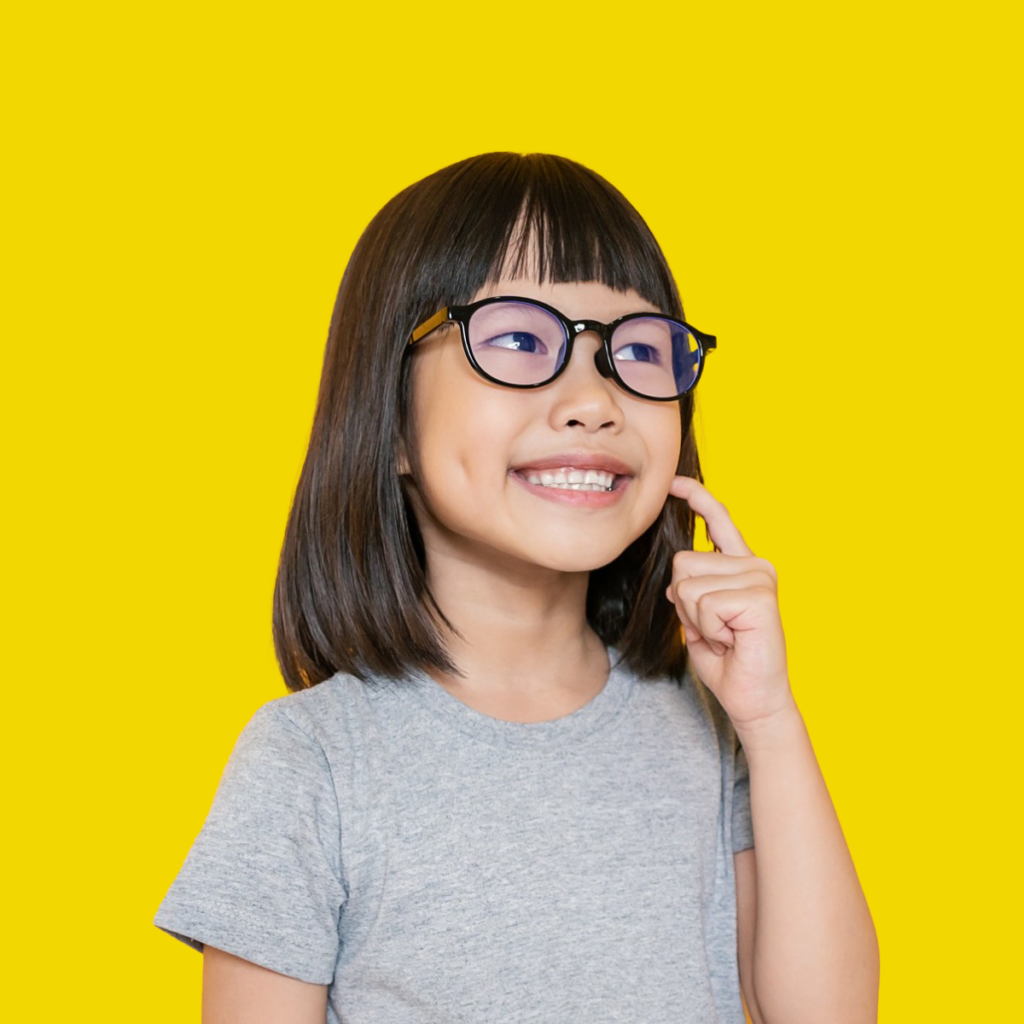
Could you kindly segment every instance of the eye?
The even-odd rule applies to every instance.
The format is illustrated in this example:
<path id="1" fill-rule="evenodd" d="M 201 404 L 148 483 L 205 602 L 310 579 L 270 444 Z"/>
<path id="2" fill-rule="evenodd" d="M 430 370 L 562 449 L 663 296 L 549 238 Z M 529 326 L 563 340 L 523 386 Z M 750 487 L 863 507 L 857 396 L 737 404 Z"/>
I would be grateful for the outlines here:
<path id="1" fill-rule="evenodd" d="M 521 352 L 529 354 L 547 354 L 548 348 L 541 339 L 529 332 L 515 331 L 495 336 L 484 343 L 488 347 Z"/>
<path id="2" fill-rule="evenodd" d="M 656 346 L 635 342 L 623 346 L 614 352 L 616 360 L 636 361 L 657 364 L 661 363 L 661 355 Z"/>

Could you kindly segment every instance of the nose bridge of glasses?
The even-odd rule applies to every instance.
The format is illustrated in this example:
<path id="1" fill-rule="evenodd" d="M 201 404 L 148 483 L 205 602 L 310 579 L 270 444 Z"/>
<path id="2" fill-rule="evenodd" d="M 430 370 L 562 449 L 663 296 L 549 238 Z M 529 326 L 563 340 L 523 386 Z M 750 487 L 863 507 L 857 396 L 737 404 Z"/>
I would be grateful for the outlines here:
<path id="1" fill-rule="evenodd" d="M 603 341 L 607 329 L 607 325 L 595 320 L 572 320 L 571 324 L 574 336 L 578 337 L 581 333 L 590 332 L 596 333 Z"/>
<path id="2" fill-rule="evenodd" d="M 594 362 L 599 373 L 603 378 L 610 379 L 614 374 L 606 352 L 604 343 L 608 330 L 608 326 L 600 321 L 579 319 L 570 321 L 572 333 L 574 341 L 584 334 L 589 333 L 595 334 L 599 343 L 594 353 Z"/>

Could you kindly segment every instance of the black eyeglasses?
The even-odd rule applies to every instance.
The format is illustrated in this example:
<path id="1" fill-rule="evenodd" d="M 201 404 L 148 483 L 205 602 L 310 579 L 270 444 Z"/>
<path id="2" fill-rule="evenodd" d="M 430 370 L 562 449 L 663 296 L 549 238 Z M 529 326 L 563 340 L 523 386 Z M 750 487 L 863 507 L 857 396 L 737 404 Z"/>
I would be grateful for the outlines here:
<path id="1" fill-rule="evenodd" d="M 716 338 L 673 318 L 644 312 L 627 314 L 607 324 L 592 320 L 572 320 L 546 303 L 513 295 L 486 298 L 468 305 L 444 307 L 413 331 L 408 345 L 415 344 L 449 321 L 460 324 L 465 354 L 474 370 L 492 383 L 515 388 L 540 388 L 557 378 L 569 363 L 575 338 L 584 331 L 596 331 L 603 343 L 594 358 L 601 376 L 614 379 L 627 393 L 659 401 L 676 400 L 694 388 L 701 376 L 708 351 L 716 349 Z"/>

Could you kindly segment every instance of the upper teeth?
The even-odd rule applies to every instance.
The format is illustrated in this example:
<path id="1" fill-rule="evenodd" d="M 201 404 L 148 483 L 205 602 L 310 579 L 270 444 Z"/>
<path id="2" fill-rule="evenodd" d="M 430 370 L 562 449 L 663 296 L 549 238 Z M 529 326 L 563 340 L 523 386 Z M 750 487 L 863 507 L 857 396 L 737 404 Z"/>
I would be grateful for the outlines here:
<path id="1" fill-rule="evenodd" d="M 558 487 L 577 490 L 611 490 L 614 484 L 615 474 L 598 470 L 580 470 L 569 467 L 559 469 L 525 472 L 526 479 L 532 484 L 550 487 Z"/>

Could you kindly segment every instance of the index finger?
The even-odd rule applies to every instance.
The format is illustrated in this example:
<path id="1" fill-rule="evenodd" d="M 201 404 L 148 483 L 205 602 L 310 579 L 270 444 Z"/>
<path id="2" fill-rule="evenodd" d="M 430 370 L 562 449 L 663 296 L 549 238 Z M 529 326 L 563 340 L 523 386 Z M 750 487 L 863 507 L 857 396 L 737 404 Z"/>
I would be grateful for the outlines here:
<path id="1" fill-rule="evenodd" d="M 683 476 L 676 476 L 670 486 L 669 494 L 687 501 L 692 510 L 704 519 L 709 537 L 719 551 L 726 554 L 744 556 L 753 554 L 723 504 L 711 494 L 706 487 L 694 478 Z"/>

